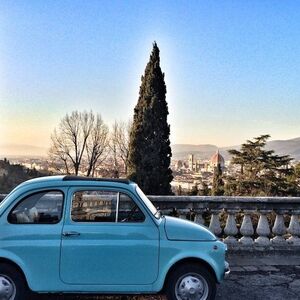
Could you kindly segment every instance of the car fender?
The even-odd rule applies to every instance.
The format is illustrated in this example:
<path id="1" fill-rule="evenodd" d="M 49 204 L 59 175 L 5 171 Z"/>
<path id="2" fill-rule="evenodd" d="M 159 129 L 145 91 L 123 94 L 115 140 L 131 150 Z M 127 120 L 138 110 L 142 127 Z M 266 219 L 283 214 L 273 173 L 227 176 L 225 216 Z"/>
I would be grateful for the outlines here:
<path id="1" fill-rule="evenodd" d="M 22 259 L 13 253 L 9 251 L 2 249 L 0 249 L 0 262 L 2 258 L 3 259 L 12 263 L 18 267 L 22 271 L 24 275 L 28 285 L 31 290 L 32 288 L 32 286 L 30 280 L 31 276 L 30 271 L 23 262 Z"/>
<path id="2" fill-rule="evenodd" d="M 161 262 L 160 276 L 159 277 L 155 289 L 159 291 L 163 288 L 167 274 L 172 267 L 179 262 L 188 259 L 194 259 L 203 261 L 209 265 L 213 271 L 217 281 L 218 282 L 222 281 L 223 277 L 224 269 L 223 265 L 220 265 L 219 260 L 222 260 L 215 257 L 215 253 L 209 251 L 209 252 L 204 251 L 200 252 L 198 248 L 198 251 L 192 250 L 188 250 L 182 251 L 178 253 L 171 258 L 169 258 L 167 262 Z M 223 256 L 217 255 L 221 258 Z"/>

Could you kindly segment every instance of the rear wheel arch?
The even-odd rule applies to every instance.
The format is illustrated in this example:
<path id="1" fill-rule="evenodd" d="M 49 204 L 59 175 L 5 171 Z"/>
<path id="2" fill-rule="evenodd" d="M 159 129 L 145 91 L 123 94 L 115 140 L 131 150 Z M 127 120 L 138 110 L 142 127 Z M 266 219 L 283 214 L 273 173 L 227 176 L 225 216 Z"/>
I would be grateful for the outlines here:
<path id="1" fill-rule="evenodd" d="M 23 278 L 26 283 L 27 287 L 29 287 L 26 276 L 25 275 L 25 274 L 22 269 L 18 264 L 11 260 L 6 258 L 0 257 L 0 264 L 6 264 L 14 268 L 21 274 Z"/>
<path id="2" fill-rule="evenodd" d="M 1 299 L 4 295 L 5 300 L 7 298 L 11 299 L 12 298 L 16 300 L 28 300 L 32 299 L 31 295 L 32 293 L 28 286 L 26 278 L 21 268 L 14 262 L 6 258 L 0 258 L 0 263 L 1 285 Z"/>

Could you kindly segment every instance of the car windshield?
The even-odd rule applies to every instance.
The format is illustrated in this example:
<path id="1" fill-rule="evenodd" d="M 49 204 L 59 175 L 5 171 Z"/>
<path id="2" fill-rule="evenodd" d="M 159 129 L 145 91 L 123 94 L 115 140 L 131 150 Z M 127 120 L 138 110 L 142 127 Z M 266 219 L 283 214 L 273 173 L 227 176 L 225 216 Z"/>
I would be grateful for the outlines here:
<path id="1" fill-rule="evenodd" d="M 155 218 L 159 219 L 160 217 L 160 211 L 156 209 L 156 208 L 153 204 L 147 197 L 139 187 L 137 185 L 136 190 L 137 192 L 140 197 L 146 205 L 151 212 Z"/>

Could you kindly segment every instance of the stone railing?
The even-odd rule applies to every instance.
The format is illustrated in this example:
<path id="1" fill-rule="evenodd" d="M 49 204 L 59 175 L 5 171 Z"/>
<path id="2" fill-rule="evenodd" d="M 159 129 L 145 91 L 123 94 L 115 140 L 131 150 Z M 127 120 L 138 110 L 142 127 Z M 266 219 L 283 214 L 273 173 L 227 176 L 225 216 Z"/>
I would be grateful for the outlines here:
<path id="1" fill-rule="evenodd" d="M 192 220 L 197 223 L 206 225 L 212 232 L 226 243 L 230 249 L 256 248 L 261 249 L 291 248 L 300 246 L 300 225 L 299 221 L 300 209 L 300 198 L 284 197 L 230 197 L 198 196 L 149 196 L 150 200 L 166 215 L 175 215 L 180 218 Z"/>
<path id="2" fill-rule="evenodd" d="M 292 197 L 244 197 L 198 196 L 149 196 L 149 199 L 166 215 L 173 215 L 183 219 L 189 219 L 196 223 L 205 225 L 218 237 L 226 243 L 230 249 L 236 249 L 240 250 L 245 249 L 283 249 L 300 247 L 300 225 L 299 221 L 300 211 L 300 197 L 296 198 Z M 88 203 L 92 206 L 97 206 L 96 203 Z M 5 195 L 0 195 L 0 201 L 2 200 Z"/>

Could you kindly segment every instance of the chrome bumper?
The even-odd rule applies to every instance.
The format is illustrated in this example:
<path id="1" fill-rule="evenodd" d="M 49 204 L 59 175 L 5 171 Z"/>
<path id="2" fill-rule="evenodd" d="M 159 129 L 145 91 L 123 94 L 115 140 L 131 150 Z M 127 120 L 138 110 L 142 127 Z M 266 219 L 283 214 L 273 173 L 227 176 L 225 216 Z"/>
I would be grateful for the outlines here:
<path id="1" fill-rule="evenodd" d="M 230 273 L 230 269 L 229 264 L 226 260 L 225 263 L 224 279 L 225 278 L 227 278 L 228 277 Z"/>

